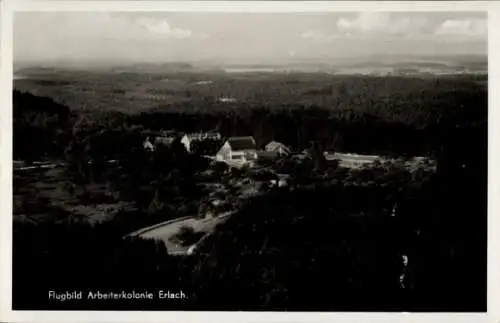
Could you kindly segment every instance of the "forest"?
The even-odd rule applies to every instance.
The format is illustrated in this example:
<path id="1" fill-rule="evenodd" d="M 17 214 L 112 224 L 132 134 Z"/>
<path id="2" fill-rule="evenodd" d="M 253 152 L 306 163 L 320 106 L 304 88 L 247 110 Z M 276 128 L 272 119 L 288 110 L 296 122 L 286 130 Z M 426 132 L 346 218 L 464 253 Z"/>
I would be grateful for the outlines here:
<path id="1" fill-rule="evenodd" d="M 14 220 L 13 301 L 14 309 L 114 309 L 269 310 L 482 311 L 486 305 L 486 279 L 487 89 L 483 81 L 476 76 L 416 78 L 347 77 L 345 81 L 316 88 L 314 95 L 329 97 L 325 106 L 316 101 L 264 105 L 247 100 L 234 106 L 186 105 L 184 110 L 168 104 L 146 112 L 129 114 L 116 111 L 74 110 L 50 99 L 19 91 L 14 91 L 14 159 L 31 160 L 54 159 L 66 161 L 65 173 L 74 185 L 84 187 L 89 182 L 104 183 L 117 199 L 133 203 L 135 212 L 124 211 L 104 221 L 92 221 L 68 216 L 68 221 Z M 277 188 L 245 202 L 233 216 L 219 227 L 199 255 L 187 258 L 168 255 L 164 245 L 148 240 L 122 238 L 124 234 L 143 226 L 195 211 L 204 193 L 196 185 L 209 164 L 197 154 L 189 155 L 179 144 L 147 155 L 142 148 L 143 132 L 174 128 L 186 132 L 217 129 L 223 136 L 253 135 L 260 146 L 277 139 L 298 152 L 312 145 L 336 151 L 397 156 L 430 156 L 437 161 L 437 172 L 413 174 L 397 167 L 379 167 L 351 172 L 335 167 L 319 169 L 315 163 L 296 165 L 295 180 L 314 184 L 292 190 Z M 162 286 L 183 290 L 190 297 L 179 302 L 51 303 L 46 298 L 47 289 L 158 289 Z M 119 159 L 119 167 L 103 166 L 102 161 Z M 407 256 L 408 266 L 402 266 L 401 257 Z M 396 205 L 396 216 L 389 215 Z"/>

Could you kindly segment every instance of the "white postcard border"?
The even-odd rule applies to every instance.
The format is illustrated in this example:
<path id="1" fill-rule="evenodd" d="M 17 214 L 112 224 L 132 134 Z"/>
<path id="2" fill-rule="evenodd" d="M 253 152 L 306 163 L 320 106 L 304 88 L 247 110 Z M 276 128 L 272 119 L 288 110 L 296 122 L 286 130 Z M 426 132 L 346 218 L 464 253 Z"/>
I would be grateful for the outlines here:
<path id="1" fill-rule="evenodd" d="M 397 322 L 494 322 L 500 322 L 500 296 L 499 292 L 500 278 L 500 253 L 498 212 L 500 213 L 500 136 L 500 105 L 499 101 L 500 85 L 500 3 L 493 1 L 402 1 L 398 2 L 352 1 L 331 2 L 327 1 L 124 1 L 46 1 L 0 0 L 1 21 L 0 104 L 0 206 L 2 210 L 0 222 L 0 321 L 5 322 L 196 322 L 214 321 L 219 322 L 330 322 L 334 320 L 344 322 L 388 321 Z M 12 210 L 12 44 L 13 16 L 15 11 L 138 11 L 229 12 L 320 12 L 351 11 L 488 11 L 489 58 L 488 175 L 488 314 L 414 313 L 290 313 L 268 312 L 184 312 L 68 311 L 11 311 L 12 274 L 11 270 Z"/>

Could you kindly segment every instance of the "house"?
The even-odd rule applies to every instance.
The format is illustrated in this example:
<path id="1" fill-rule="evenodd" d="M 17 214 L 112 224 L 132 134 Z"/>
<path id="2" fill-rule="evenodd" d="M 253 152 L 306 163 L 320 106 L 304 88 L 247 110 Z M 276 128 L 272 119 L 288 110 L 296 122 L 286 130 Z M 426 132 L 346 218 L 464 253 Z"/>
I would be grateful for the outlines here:
<path id="1" fill-rule="evenodd" d="M 275 153 L 279 156 L 287 155 L 291 153 L 290 149 L 283 144 L 279 142 L 275 141 L 270 141 L 265 147 L 265 151 L 267 152 L 271 152 Z"/>
<path id="2" fill-rule="evenodd" d="M 222 139 L 220 133 L 216 132 L 201 132 L 199 133 L 194 133 L 186 134 L 182 137 L 181 142 L 186 148 L 187 152 L 193 152 L 193 143 L 198 142 L 200 142 L 210 140 L 218 140 Z"/>
<path id="3" fill-rule="evenodd" d="M 252 164 L 256 161 L 257 157 L 257 150 L 256 143 L 253 137 L 249 136 L 244 137 L 232 137 L 227 140 L 219 151 L 216 155 L 217 160 L 231 163 L 240 164 Z"/>

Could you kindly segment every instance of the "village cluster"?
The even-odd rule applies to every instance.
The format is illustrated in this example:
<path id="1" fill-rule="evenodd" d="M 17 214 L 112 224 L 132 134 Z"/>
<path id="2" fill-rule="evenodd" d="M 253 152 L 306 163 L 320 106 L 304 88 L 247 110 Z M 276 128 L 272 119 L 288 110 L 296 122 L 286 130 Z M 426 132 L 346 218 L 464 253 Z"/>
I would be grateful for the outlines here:
<path id="1" fill-rule="evenodd" d="M 136 233 L 142 237 L 160 239 L 164 241 L 170 253 L 180 255 L 190 255 L 204 247 L 204 238 L 191 245 L 182 245 L 177 241 L 183 232 L 190 232 L 193 237 L 197 234 L 202 234 L 206 237 L 210 236 L 214 229 L 215 225 L 223 221 L 239 208 L 238 202 L 267 191 L 264 187 L 289 187 L 292 191 L 294 187 L 291 182 L 293 176 L 286 171 L 273 169 L 278 158 L 288 156 L 294 163 L 298 164 L 313 153 L 307 151 L 295 152 L 284 144 L 276 141 L 267 142 L 260 150 L 253 136 L 234 137 L 224 138 L 218 131 L 183 134 L 170 130 L 145 134 L 144 148 L 150 151 L 158 150 L 163 146 L 172 146 L 174 142 L 181 143 L 188 153 L 197 154 L 211 160 L 215 163 L 223 163 L 232 168 L 240 169 L 245 167 L 249 170 L 244 177 L 232 176 L 213 179 L 214 169 L 205 171 L 198 184 L 209 192 L 206 197 L 201 200 L 197 217 L 182 218 L 178 221 Z M 359 168 L 377 163 L 391 163 L 395 161 L 384 157 L 369 155 L 360 155 L 327 151 L 323 153 L 326 164 L 335 163 L 340 167 L 351 168 Z M 419 167 L 424 163 L 428 163 L 429 159 L 421 157 L 413 157 L 404 163 L 414 169 Z M 392 216 L 396 213 L 396 206 L 393 207 Z M 304 183 L 305 187 L 309 185 Z"/>
<path id="2" fill-rule="evenodd" d="M 222 184 L 219 179 L 214 183 L 199 183 L 212 191 L 209 200 L 212 208 L 220 209 L 218 213 L 223 213 L 227 211 L 223 206 L 235 200 L 234 197 L 243 198 L 257 194 L 265 181 L 269 187 L 275 186 L 280 187 L 289 186 L 292 174 L 281 168 L 279 172 L 275 168 L 277 159 L 286 157 L 294 164 L 299 164 L 305 159 L 312 156 L 312 152 L 305 150 L 301 152 L 295 152 L 284 144 L 276 141 L 271 141 L 259 149 L 255 139 L 251 136 L 235 137 L 224 138 L 220 133 L 215 131 L 183 134 L 170 130 L 147 135 L 144 144 L 144 148 L 150 151 L 154 151 L 162 146 L 171 146 L 176 140 L 182 144 L 187 152 L 197 154 L 211 160 L 215 163 L 223 163 L 232 168 L 240 169 L 245 168 L 251 171 L 241 178 L 232 178 L 229 182 Z M 426 157 L 415 157 L 402 160 L 374 155 L 364 155 L 324 151 L 323 155 L 325 164 L 334 164 L 340 167 L 351 169 L 358 169 L 369 166 L 397 163 L 411 171 L 415 171 L 420 168 L 435 169 L 434 161 Z M 228 191 L 233 191 L 234 195 L 232 198 L 228 197 Z M 213 173 L 210 169 L 206 174 Z M 228 203 L 221 203 L 225 199 Z M 202 212 L 205 216 L 208 212 Z"/>
<path id="3" fill-rule="evenodd" d="M 277 158 L 291 155 L 297 158 L 302 159 L 310 154 L 307 150 L 300 152 L 294 152 L 284 144 L 273 140 L 266 144 L 263 149 L 259 149 L 254 138 L 251 136 L 231 137 L 225 138 L 218 132 L 213 131 L 194 133 L 179 133 L 173 130 L 169 130 L 147 135 L 143 144 L 144 148 L 150 151 L 154 151 L 160 146 L 170 146 L 175 140 L 179 140 L 185 148 L 188 153 L 197 153 L 212 160 L 223 162 L 232 167 L 240 168 L 244 166 L 249 167 L 254 167 L 258 161 L 269 161 Z M 381 156 L 371 155 L 363 155 L 324 151 L 325 161 L 338 161 L 340 166 L 354 168 L 374 163 L 376 161 L 382 161 Z"/>
<path id="4" fill-rule="evenodd" d="M 269 142 L 262 150 L 258 149 L 255 139 L 251 136 L 229 137 L 224 140 L 219 132 L 205 132 L 184 134 L 180 134 L 174 131 L 163 131 L 151 141 L 151 137 L 147 137 L 144 143 L 144 148 L 153 151 L 160 145 L 170 146 L 176 140 L 180 138 L 180 141 L 184 146 L 188 153 L 193 153 L 198 152 L 208 158 L 227 163 L 230 167 L 254 166 L 256 161 L 260 159 L 270 159 L 291 154 L 291 150 L 282 143 L 274 141 Z"/>

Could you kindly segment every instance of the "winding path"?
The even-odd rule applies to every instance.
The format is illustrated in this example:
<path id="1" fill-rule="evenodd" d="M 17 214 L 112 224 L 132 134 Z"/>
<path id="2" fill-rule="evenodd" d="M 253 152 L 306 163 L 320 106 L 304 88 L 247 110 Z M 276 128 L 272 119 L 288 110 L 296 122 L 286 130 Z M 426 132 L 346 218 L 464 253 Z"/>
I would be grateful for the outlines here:
<path id="1" fill-rule="evenodd" d="M 190 254 L 193 247 L 197 245 L 201 242 L 214 231 L 216 225 L 227 219 L 232 213 L 226 213 L 217 217 L 205 219 L 200 219 L 190 216 L 167 221 L 145 228 L 138 230 L 126 236 L 137 236 L 143 238 L 162 240 L 167 248 L 169 254 L 185 255 Z M 179 232 L 180 228 L 184 226 L 192 227 L 196 231 L 202 231 L 208 233 L 200 239 L 195 245 L 183 246 L 171 241 L 172 237 Z"/>

